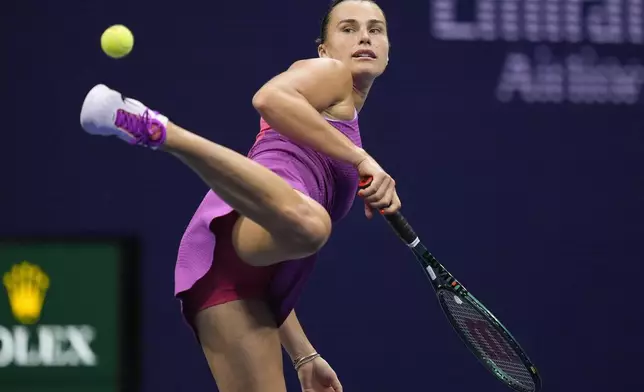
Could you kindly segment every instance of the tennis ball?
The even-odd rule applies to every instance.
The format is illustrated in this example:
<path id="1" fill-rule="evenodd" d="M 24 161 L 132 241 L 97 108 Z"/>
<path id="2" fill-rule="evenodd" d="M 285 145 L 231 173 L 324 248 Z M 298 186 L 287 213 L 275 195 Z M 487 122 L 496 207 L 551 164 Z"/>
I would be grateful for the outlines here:
<path id="1" fill-rule="evenodd" d="M 101 46 L 104 52 L 109 56 L 113 58 L 122 58 L 130 53 L 134 44 L 134 38 L 130 30 L 126 27 L 122 25 L 113 25 L 104 31 L 101 37 Z"/>

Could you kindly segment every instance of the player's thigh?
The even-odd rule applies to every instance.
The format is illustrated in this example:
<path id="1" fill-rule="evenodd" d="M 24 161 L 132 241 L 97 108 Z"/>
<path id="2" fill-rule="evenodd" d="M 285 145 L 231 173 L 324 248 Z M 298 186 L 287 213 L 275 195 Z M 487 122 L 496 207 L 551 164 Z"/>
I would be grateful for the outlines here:
<path id="1" fill-rule="evenodd" d="M 195 316 L 195 325 L 203 350 L 220 392 L 285 392 L 286 388 L 283 373 L 282 354 L 278 331 L 272 314 L 264 301 L 248 299 L 229 302 L 202 310 Z"/>
<path id="2" fill-rule="evenodd" d="M 288 231 L 281 233 L 278 231 L 269 231 L 247 217 L 241 216 L 237 220 L 233 229 L 232 240 L 235 250 L 240 259 L 249 264 L 256 266 L 266 266 L 275 264 L 284 261 L 303 258 L 309 256 L 313 253 L 311 249 L 296 245 Z M 318 203 L 308 196 L 297 191 L 304 201 L 310 206 L 314 213 L 321 220 L 329 222 L 329 235 L 330 233 L 330 218 L 328 212 Z"/>

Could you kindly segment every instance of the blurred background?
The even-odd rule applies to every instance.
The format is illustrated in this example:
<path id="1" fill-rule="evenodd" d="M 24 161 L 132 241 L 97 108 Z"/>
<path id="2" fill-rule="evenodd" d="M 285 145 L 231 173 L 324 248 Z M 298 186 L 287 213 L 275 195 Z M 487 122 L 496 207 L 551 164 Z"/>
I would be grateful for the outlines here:
<path id="1" fill-rule="evenodd" d="M 396 178 L 405 214 L 434 255 L 506 324 L 541 371 L 545 391 L 631 391 L 644 389 L 638 373 L 642 363 L 644 311 L 637 299 L 642 272 L 644 124 L 642 113 L 644 73 L 643 0 L 428 0 L 408 1 L 380 0 L 389 22 L 392 51 L 388 70 L 375 85 L 360 118 L 364 147 Z M 0 189 L 0 272 L 5 278 L 0 301 L 0 392 L 216 391 L 199 346 L 182 319 L 173 291 L 173 271 L 179 239 L 207 189 L 197 176 L 171 156 L 84 134 L 78 122 L 82 101 L 91 87 L 102 82 L 169 115 L 174 122 L 245 155 L 259 130 L 259 118 L 250 100 L 263 83 L 298 59 L 317 56 L 315 42 L 328 0 L 266 2 L 140 1 L 21 0 L 3 3 L 0 18 L 2 51 Z M 410 254 L 382 220 L 366 221 L 358 201 L 322 252 L 316 270 L 297 309 L 309 338 L 340 375 L 346 391 L 505 391 L 462 345 L 442 314 L 431 288 Z M 125 24 L 135 35 L 134 51 L 122 60 L 111 59 L 100 50 L 100 35 L 112 24 Z M 34 277 L 39 288 L 12 296 L 9 288 L 21 273 Z M 299 391 L 296 375 L 286 362 L 289 390 Z"/>

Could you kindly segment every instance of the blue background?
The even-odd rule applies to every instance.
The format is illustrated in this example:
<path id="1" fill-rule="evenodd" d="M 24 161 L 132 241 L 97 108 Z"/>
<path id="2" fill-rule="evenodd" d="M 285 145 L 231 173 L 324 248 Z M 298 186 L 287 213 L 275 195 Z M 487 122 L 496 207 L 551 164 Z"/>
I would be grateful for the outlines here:
<path id="1" fill-rule="evenodd" d="M 541 370 L 547 391 L 619 391 L 643 388 L 639 372 L 644 346 L 641 339 L 644 313 L 638 296 L 642 266 L 644 136 L 641 105 L 600 105 L 500 103 L 493 94 L 508 49 L 532 52 L 534 43 L 448 42 L 431 38 L 429 1 L 380 1 L 389 21 L 392 47 L 390 67 L 374 87 L 360 118 L 365 148 L 396 178 L 405 214 L 437 258 L 508 326 Z M 197 343 L 181 319 L 178 302 L 173 298 L 173 270 L 179 238 L 207 189 L 195 174 L 170 156 L 83 133 L 78 121 L 84 95 L 95 83 L 104 83 L 167 114 L 173 121 L 216 142 L 246 154 L 260 126 L 250 98 L 263 83 L 298 59 L 316 56 L 315 39 L 327 1 L 236 2 L 170 1 L 22 1 L 3 4 L 0 27 L 2 46 L 2 107 L 0 235 L 126 234 L 142 238 L 142 390 L 147 392 L 214 390 L 214 384 Z M 297 310 L 311 341 L 336 369 L 347 391 L 504 390 L 475 360 L 446 323 L 432 291 L 411 255 L 381 220 L 367 221 L 357 201 L 351 215 L 336 228 Z M 124 60 L 111 60 L 100 51 L 99 38 L 104 29 L 115 23 L 125 24 L 135 33 L 135 50 Z M 595 45 L 598 54 L 643 60 L 641 45 Z M 293 371 L 286 368 L 290 391 L 300 390 Z M 574 45 L 560 44 L 556 50 L 576 49 Z"/>

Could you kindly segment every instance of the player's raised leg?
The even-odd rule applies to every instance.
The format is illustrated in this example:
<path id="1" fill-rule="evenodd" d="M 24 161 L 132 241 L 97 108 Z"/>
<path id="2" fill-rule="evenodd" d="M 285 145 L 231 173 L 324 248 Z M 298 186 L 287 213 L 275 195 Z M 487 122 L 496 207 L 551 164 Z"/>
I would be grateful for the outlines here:
<path id="1" fill-rule="evenodd" d="M 323 207 L 296 191 L 285 181 L 270 170 L 240 154 L 223 146 L 213 143 L 170 122 L 167 117 L 151 110 L 138 101 L 127 97 L 103 85 L 97 85 L 87 94 L 81 113 L 81 125 L 88 133 L 106 136 L 115 136 L 129 143 L 167 151 L 178 157 L 199 175 L 217 195 L 243 216 L 236 227 L 238 239 L 235 244 L 244 260 L 255 265 L 267 265 L 290 259 L 302 258 L 317 252 L 327 241 L 331 228 L 331 221 Z"/>

